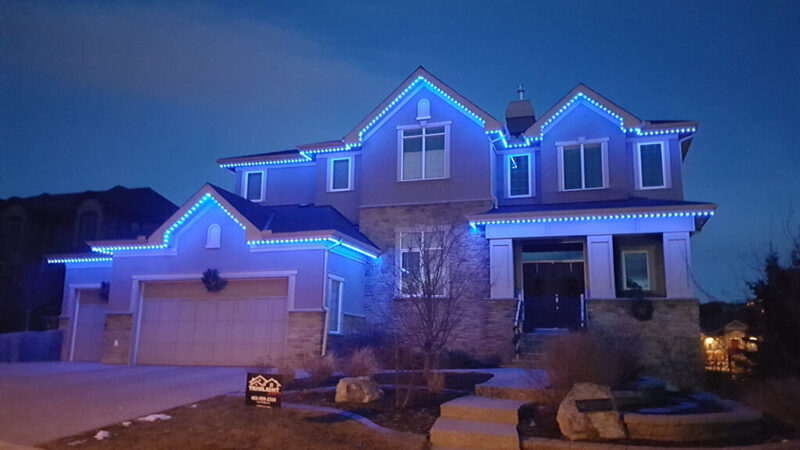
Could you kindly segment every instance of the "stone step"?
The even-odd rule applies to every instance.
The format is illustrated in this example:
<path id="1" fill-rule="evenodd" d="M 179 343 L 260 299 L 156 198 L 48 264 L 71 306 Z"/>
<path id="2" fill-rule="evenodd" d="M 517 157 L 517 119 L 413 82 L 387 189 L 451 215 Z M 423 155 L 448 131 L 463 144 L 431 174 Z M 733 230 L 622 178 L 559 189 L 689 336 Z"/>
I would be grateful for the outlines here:
<path id="1" fill-rule="evenodd" d="M 458 398 L 440 405 L 441 417 L 458 419 L 500 423 L 506 423 L 515 425 L 519 422 L 518 409 L 527 402 L 518 400 L 500 399 L 476 396 L 472 395 Z"/>
<path id="2" fill-rule="evenodd" d="M 439 417 L 434 424 L 430 431 L 430 440 L 432 445 L 437 448 L 442 447 L 449 447 L 479 449 L 512 449 L 516 450 L 520 448 L 520 443 L 516 428 L 516 424 L 496 423 Z"/>

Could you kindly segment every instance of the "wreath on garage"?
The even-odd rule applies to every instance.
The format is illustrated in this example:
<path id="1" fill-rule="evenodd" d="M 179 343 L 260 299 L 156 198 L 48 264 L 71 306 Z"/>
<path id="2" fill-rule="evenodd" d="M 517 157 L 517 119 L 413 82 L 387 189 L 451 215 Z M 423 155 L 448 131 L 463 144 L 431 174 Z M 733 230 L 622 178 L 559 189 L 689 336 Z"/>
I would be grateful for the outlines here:
<path id="1" fill-rule="evenodd" d="M 204 272 L 201 280 L 209 292 L 218 292 L 225 288 L 228 282 L 228 281 L 220 277 L 218 271 L 215 269 L 209 269 Z"/>

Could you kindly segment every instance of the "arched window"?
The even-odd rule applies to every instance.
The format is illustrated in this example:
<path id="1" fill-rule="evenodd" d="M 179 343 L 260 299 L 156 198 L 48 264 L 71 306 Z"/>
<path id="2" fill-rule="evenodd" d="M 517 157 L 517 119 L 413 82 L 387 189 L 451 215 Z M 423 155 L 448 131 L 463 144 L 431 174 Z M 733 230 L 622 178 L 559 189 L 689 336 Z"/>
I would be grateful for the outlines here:
<path id="1" fill-rule="evenodd" d="M 90 240 L 94 240 L 96 237 L 98 225 L 98 214 L 93 211 L 86 211 L 81 214 L 79 219 L 78 236 L 79 246 Z"/>
<path id="2" fill-rule="evenodd" d="M 428 99 L 423 98 L 418 102 L 417 109 L 417 115 L 416 120 L 426 120 L 431 118 L 430 113 L 430 103 Z"/>
<path id="3" fill-rule="evenodd" d="M 207 239 L 206 248 L 220 248 L 221 228 L 218 224 L 213 224 L 209 226 L 207 234 Z"/>

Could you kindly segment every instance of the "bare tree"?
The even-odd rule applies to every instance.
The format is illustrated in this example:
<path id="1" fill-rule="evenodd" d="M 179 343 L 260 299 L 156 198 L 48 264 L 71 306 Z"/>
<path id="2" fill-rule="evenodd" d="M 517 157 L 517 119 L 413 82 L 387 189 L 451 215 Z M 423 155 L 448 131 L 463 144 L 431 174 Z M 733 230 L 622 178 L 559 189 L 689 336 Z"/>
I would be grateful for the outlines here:
<path id="1" fill-rule="evenodd" d="M 400 233 L 396 269 L 391 281 L 394 300 L 388 310 L 389 316 L 387 321 L 396 337 L 404 346 L 421 353 L 425 380 L 431 389 L 432 371 L 437 368 L 441 354 L 456 337 L 456 333 L 468 311 L 466 303 L 477 299 L 481 276 L 480 263 L 470 251 L 468 230 L 464 223 L 431 227 L 419 227 Z"/>

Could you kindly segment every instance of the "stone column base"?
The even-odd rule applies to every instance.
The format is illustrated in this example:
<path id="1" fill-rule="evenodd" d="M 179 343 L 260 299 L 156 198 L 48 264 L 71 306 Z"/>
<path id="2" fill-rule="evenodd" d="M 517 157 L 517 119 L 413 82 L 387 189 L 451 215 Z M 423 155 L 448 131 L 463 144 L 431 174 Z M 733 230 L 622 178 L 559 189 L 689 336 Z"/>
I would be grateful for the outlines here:
<path id="1" fill-rule="evenodd" d="M 321 356 L 324 327 L 325 312 L 289 312 L 288 316 L 287 343 L 285 357 L 285 362 L 292 367 L 301 367 L 305 358 Z"/>

